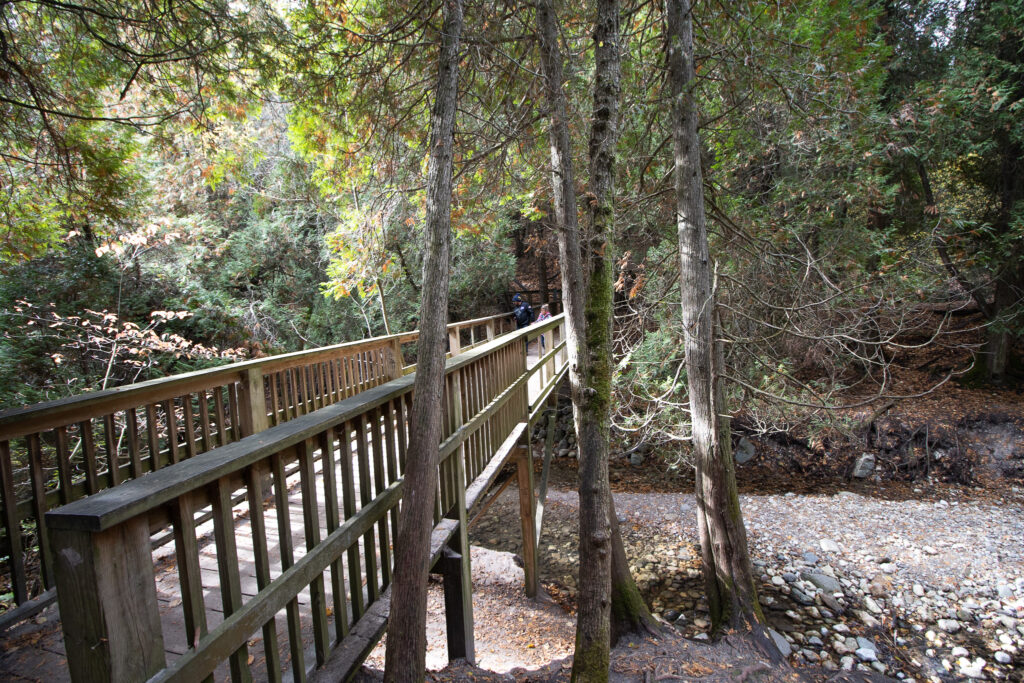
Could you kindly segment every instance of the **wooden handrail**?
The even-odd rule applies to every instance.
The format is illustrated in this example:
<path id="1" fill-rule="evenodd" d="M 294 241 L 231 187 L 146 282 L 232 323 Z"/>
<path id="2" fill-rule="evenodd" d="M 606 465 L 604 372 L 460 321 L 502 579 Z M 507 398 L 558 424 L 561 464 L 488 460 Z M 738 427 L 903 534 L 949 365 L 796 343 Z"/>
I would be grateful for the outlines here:
<path id="1" fill-rule="evenodd" d="M 391 539 L 397 528 L 407 434 L 404 421 L 411 403 L 413 377 L 403 376 L 205 453 L 46 513 L 45 526 L 50 536 L 68 660 L 73 680 L 197 680 L 205 677 L 225 661 L 240 678 L 248 676 L 248 642 L 262 630 L 267 670 L 259 674 L 280 681 L 275 614 L 285 609 L 293 673 L 297 678 L 329 663 L 332 671 L 349 671 L 360 662 L 331 655 L 331 642 L 338 652 L 367 652 L 345 640 L 356 632 L 380 635 L 382 606 L 390 576 Z M 565 328 L 560 315 L 549 322 L 495 339 L 447 361 L 438 482 L 440 494 L 434 520 L 448 548 L 442 570 L 459 575 L 445 585 L 459 587 L 462 604 L 467 604 L 469 560 L 466 513 L 521 442 L 531 410 L 531 381 L 549 362 L 556 365 L 545 382 L 556 383 L 565 373 L 564 341 L 531 370 L 527 366 L 527 340 Z M 163 655 L 164 637 L 149 546 L 150 531 L 172 523 L 188 651 L 169 666 Z M 204 587 L 199 578 L 198 510 L 211 506 L 224 620 L 217 628 L 206 629 Z M 537 584 L 532 484 L 522 492 L 523 525 L 528 587 Z M 253 543 L 258 592 L 246 599 L 240 590 L 239 557 L 234 538 L 239 532 Z M 305 664 L 297 596 L 308 590 L 316 663 Z M 304 530 L 290 528 L 289 498 L 298 494 L 285 472 L 289 462 L 299 474 Z M 236 532 L 235 498 L 240 489 L 247 494 L 250 529 Z M 264 517 L 276 513 L 278 537 L 269 539 Z M 272 573 L 267 548 L 280 548 L 279 570 Z M 530 459 L 519 456 L 520 477 L 529 482 Z M 314 459 L 322 462 L 323 485 L 314 480 Z M 296 562 L 292 550 L 299 541 L 305 544 L 304 557 Z M 461 636 L 472 638 L 472 624 L 463 623 Z M 474 483 L 472 500 L 466 500 L 467 481 Z M 270 485 L 273 490 L 270 508 L 263 506 Z M 319 536 L 326 508 L 326 536 Z M 539 395 L 550 391 L 550 386 L 536 386 Z"/>
<path id="2" fill-rule="evenodd" d="M 415 341 L 418 337 L 418 330 L 396 334 L 245 361 L 171 376 L 40 403 L 28 406 L 0 411 L 0 441 L 7 441 L 38 431 L 68 424 L 133 405 L 137 407 L 144 405 L 146 395 L 152 393 L 155 387 L 167 387 L 158 396 L 180 396 L 200 388 L 208 388 L 227 381 L 238 381 L 244 371 L 259 368 L 264 374 L 328 358 L 342 352 L 352 352 L 374 348 L 396 340 L 403 344 Z M 448 331 L 467 329 L 494 321 L 506 320 L 510 314 L 498 314 L 475 319 L 447 324 Z"/>

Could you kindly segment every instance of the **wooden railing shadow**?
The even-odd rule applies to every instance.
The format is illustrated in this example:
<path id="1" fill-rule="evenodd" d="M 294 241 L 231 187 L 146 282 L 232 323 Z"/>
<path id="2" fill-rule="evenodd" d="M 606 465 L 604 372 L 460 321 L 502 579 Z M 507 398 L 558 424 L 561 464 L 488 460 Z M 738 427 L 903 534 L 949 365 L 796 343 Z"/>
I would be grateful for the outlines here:
<path id="1" fill-rule="evenodd" d="M 418 332 L 405 333 L 249 361 L 135 384 L 7 411 L 0 412 L 0 559 L 0 583 L 7 581 L 17 607 L 0 615 L 0 631 L 52 603 L 54 579 L 49 539 L 42 521 L 46 511 L 224 446 L 401 377 L 415 369 L 405 361 L 413 357 Z M 506 314 L 455 323 L 448 326 L 454 355 L 497 337 L 514 327 Z"/>
<path id="2" fill-rule="evenodd" d="M 393 541 L 399 519 L 413 376 L 403 375 L 224 445 L 48 512 L 45 519 L 71 677 L 81 681 L 203 680 L 225 663 L 233 681 L 252 680 L 256 658 L 248 643 L 260 640 L 257 676 L 271 680 L 343 680 L 353 673 L 381 636 L 386 625 Z M 518 462 L 527 593 L 536 592 L 538 518 L 531 457 L 523 446 L 531 422 L 540 418 L 552 391 L 565 375 L 564 317 L 560 317 L 483 344 L 447 361 L 431 565 L 445 577 L 449 657 L 474 655 L 467 521 L 505 464 L 514 456 Z M 150 539 L 169 527 L 174 541 L 174 567 L 181 596 L 177 633 L 168 633 L 158 602 Z M 217 571 L 214 586 L 203 585 L 197 528 L 204 513 L 212 518 Z M 240 564 L 253 563 L 258 591 L 246 600 Z M 219 594 L 223 621 L 210 627 L 206 595 Z M 544 335 L 545 351 L 530 368 L 526 345 Z M 168 661 L 165 640 L 185 641 L 186 653 Z M 244 538 L 252 557 L 240 555 L 238 516 L 248 516 Z M 302 528 L 293 528 L 289 498 L 297 499 Z M 308 610 L 300 615 L 298 595 L 308 595 Z M 289 472 L 297 473 L 297 486 L 289 486 Z M 283 634 L 278 631 L 278 615 L 284 613 Z"/>

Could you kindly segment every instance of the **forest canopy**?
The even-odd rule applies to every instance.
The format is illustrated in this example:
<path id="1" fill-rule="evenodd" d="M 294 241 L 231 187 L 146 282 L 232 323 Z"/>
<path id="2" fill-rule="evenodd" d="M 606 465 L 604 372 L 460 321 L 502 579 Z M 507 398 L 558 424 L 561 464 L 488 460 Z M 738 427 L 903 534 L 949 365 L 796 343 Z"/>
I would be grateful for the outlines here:
<path id="1" fill-rule="evenodd" d="M 0 4 L 0 125 L 2 132 L 0 275 L 0 401 L 10 407 L 249 356 L 299 349 L 416 327 L 421 274 L 429 104 L 435 54 L 424 47 L 443 19 L 436 3 L 285 3 L 214 0 L 162 3 L 16 1 Z M 802 0 L 789 3 L 707 3 L 694 10 L 696 78 L 692 85 L 700 116 L 701 160 L 728 381 L 752 424 L 779 429 L 820 419 L 825 408 L 889 393 L 891 348 L 908 340 L 972 350 L 976 376 L 998 382 L 1014 377 L 1022 322 L 1024 165 L 1024 5 L 1014 0 L 953 2 Z M 465 4 L 452 196 L 453 251 L 450 320 L 502 311 L 524 262 L 555 286 L 557 269 L 543 91 L 530 5 L 473 1 Z M 622 69 L 616 193 L 616 428 L 625 438 L 670 444 L 686 436 L 685 371 L 681 358 L 670 128 L 662 6 L 628 2 L 621 7 Z M 594 65 L 589 7 L 560 7 L 572 154 L 584 160 Z M 974 337 L 934 330 L 914 311 L 976 312 Z M 587 165 L 579 163 L 580 213 L 586 209 Z"/>

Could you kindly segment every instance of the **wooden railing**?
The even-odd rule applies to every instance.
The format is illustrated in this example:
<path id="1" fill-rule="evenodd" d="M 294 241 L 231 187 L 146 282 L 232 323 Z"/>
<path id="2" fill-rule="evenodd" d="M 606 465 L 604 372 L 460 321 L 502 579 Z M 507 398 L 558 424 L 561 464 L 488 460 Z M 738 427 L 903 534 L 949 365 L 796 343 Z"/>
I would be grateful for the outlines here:
<path id="1" fill-rule="evenodd" d="M 0 629 L 30 615 L 53 598 L 53 564 L 45 527 L 40 523 L 47 510 L 223 446 L 350 397 L 410 372 L 402 350 L 415 343 L 419 333 L 411 332 L 243 362 L 82 395 L 0 413 L 0 509 L 3 524 L 0 557 L 16 603 L 23 606 L 0 616 Z M 457 342 L 468 338 L 468 347 L 513 328 L 506 314 L 449 324 L 449 336 Z M 452 354 L 459 353 L 464 344 L 452 343 Z M 44 600 L 30 600 L 43 593 Z"/>
<path id="2" fill-rule="evenodd" d="M 381 635 L 386 623 L 393 540 L 399 520 L 413 377 L 405 375 L 233 442 L 49 512 L 46 516 L 69 668 L 75 681 L 201 680 L 216 672 L 230 672 L 232 680 L 306 678 L 341 681 L 353 672 Z M 450 657 L 473 655 L 467 519 L 508 459 L 517 453 L 528 591 L 537 584 L 532 460 L 521 446 L 528 429 L 565 373 L 564 317 L 560 317 L 489 342 L 448 361 L 445 382 L 432 564 L 445 574 Z M 160 609 L 150 535 L 171 525 L 176 555 L 170 563 L 181 591 L 180 607 Z M 201 572 L 202 513 L 212 516 L 216 579 L 207 586 Z M 250 548 L 254 586 L 244 585 L 239 542 Z M 545 336 L 545 354 L 528 370 L 527 342 Z M 301 500 L 301 525 L 292 526 L 288 497 Z M 185 652 L 169 660 L 165 654 L 165 642 L 185 642 Z M 214 624 L 207 602 L 218 593 L 223 619 Z M 169 624 L 168 610 L 182 610 L 176 628 Z"/>

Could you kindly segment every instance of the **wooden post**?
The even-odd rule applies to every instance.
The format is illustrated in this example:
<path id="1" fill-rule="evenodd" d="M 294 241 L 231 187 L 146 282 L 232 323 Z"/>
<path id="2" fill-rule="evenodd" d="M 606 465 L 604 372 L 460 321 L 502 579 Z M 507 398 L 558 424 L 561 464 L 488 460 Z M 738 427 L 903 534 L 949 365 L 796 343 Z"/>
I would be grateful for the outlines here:
<path id="1" fill-rule="evenodd" d="M 389 379 L 397 379 L 403 376 L 404 359 L 402 352 L 400 339 L 396 336 L 391 342 L 390 350 L 391 356 L 391 365 L 389 369 Z"/>
<path id="2" fill-rule="evenodd" d="M 264 431 L 269 427 L 262 371 L 259 367 L 243 371 L 240 386 L 240 407 L 242 436 L 249 436 Z"/>
<path id="3" fill-rule="evenodd" d="M 536 598 L 537 592 L 538 560 L 536 550 L 536 525 L 535 521 L 536 503 L 534 496 L 534 481 L 531 455 L 529 449 L 520 447 L 516 456 L 521 523 L 522 545 L 522 554 L 525 576 L 525 590 L 527 597 Z"/>
<path id="4" fill-rule="evenodd" d="M 496 321 L 492 319 L 486 322 L 486 336 L 487 340 L 493 340 L 495 336 L 496 325 Z"/>
<path id="5" fill-rule="evenodd" d="M 458 530 L 451 541 L 441 562 L 444 582 L 448 654 L 450 659 L 463 658 L 472 663 L 475 659 L 474 622 L 472 603 L 472 580 L 466 497 L 465 446 L 461 445 L 450 457 L 454 459 L 456 504 L 448 516 L 459 521 Z M 462 370 L 455 370 L 450 387 L 453 397 L 454 420 L 456 431 L 464 422 L 461 399 L 462 391 Z"/>
<path id="6" fill-rule="evenodd" d="M 461 350 L 459 328 L 455 327 L 448 330 L 449 344 L 449 353 L 451 357 L 453 357 L 459 354 Z"/>
<path id="7" fill-rule="evenodd" d="M 99 533 L 52 527 L 51 534 L 58 598 L 68 664 L 72 681 L 146 681 L 165 667 L 164 649 L 151 552 L 148 519 L 140 517 Z"/>
<path id="8" fill-rule="evenodd" d="M 444 550 L 439 562 L 443 580 L 448 655 L 450 662 L 461 657 L 471 662 L 475 659 L 471 598 L 471 588 L 467 591 L 465 586 L 470 585 L 469 577 L 465 574 L 468 570 L 468 549 L 461 554 L 452 549 L 450 544 Z"/>

